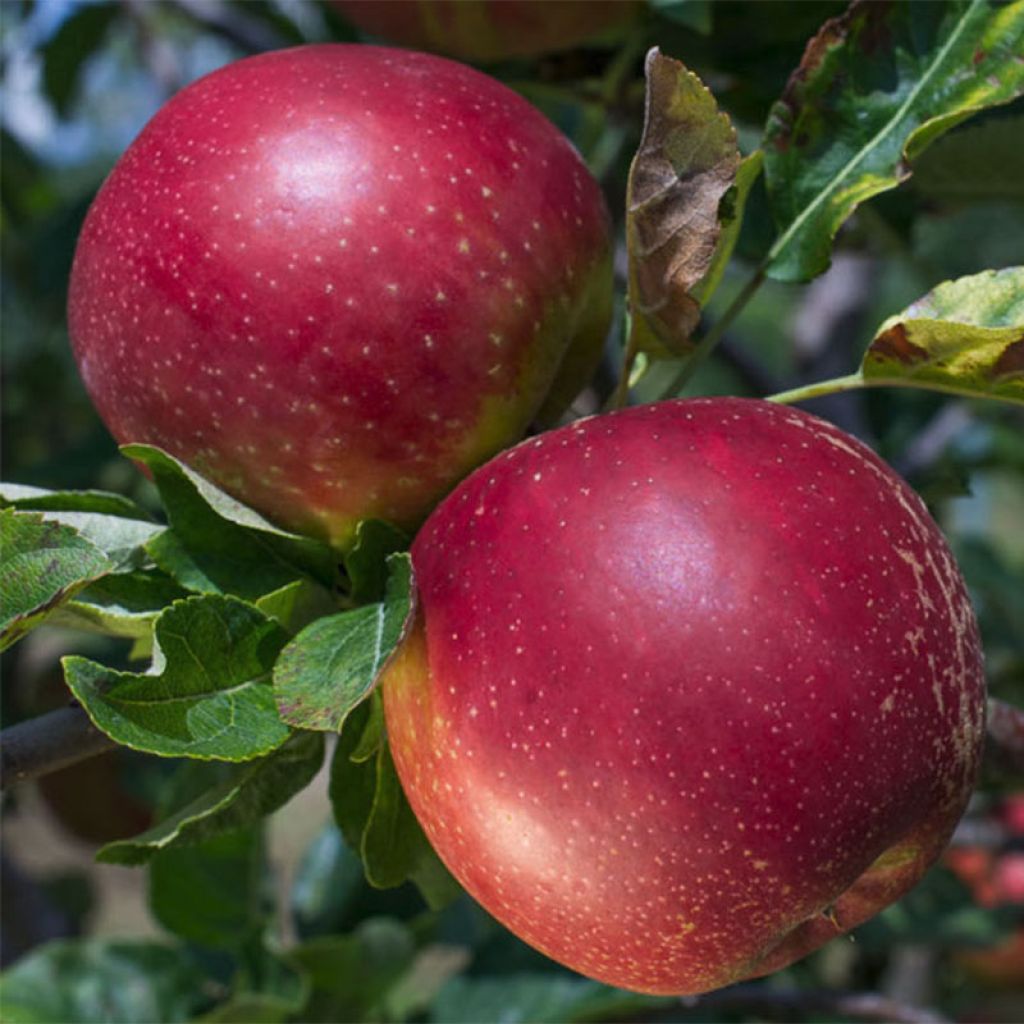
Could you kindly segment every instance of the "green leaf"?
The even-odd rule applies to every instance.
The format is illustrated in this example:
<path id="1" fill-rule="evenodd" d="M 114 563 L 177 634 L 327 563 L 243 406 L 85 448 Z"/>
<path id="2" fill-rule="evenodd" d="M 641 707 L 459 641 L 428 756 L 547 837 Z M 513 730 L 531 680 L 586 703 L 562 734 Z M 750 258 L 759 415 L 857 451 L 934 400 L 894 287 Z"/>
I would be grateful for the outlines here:
<path id="1" fill-rule="evenodd" d="M 156 619 L 169 604 L 189 596 L 187 592 L 159 570 L 140 569 L 127 572 L 109 574 L 90 584 L 73 598 L 56 609 L 51 618 L 53 624 L 107 635 L 145 640 L 151 637 Z"/>
<path id="2" fill-rule="evenodd" d="M 769 252 L 767 274 L 783 281 L 807 281 L 829 266 L 832 241 L 838 229 L 860 203 L 899 184 L 911 174 L 910 165 L 930 142 L 978 110 L 1008 102 L 1024 90 L 1024 3 L 999 4 L 988 0 L 950 0 L 944 3 L 860 3 L 825 24 L 810 44 L 780 100 L 772 107 L 766 128 L 765 169 L 770 199 L 780 234 Z"/>
<path id="3" fill-rule="evenodd" d="M 401 639 L 413 602 L 411 559 L 405 553 L 388 557 L 390 573 L 387 593 L 383 601 L 315 621 L 304 629 L 284 650 L 274 669 L 274 690 L 279 712 L 284 721 L 301 728 L 338 732 L 347 716 L 371 691 L 381 670 Z"/>
<path id="4" fill-rule="evenodd" d="M 360 853 L 363 833 L 372 810 L 376 785 L 376 768 L 373 762 L 354 762 L 351 755 L 356 750 L 370 719 L 372 701 L 367 701 L 355 708 L 345 721 L 331 762 L 329 793 L 334 819 L 348 847 L 356 853 Z"/>
<path id="5" fill-rule="evenodd" d="M 364 520 L 357 524 L 354 545 L 343 561 L 350 585 L 350 595 L 353 601 L 358 604 L 381 600 L 385 594 L 388 578 L 387 557 L 408 547 L 409 539 L 404 532 L 384 520 Z"/>
<path id="6" fill-rule="evenodd" d="M 356 853 L 345 843 L 337 826 L 332 822 L 319 833 L 306 849 L 296 870 L 291 891 L 291 910 L 299 933 L 303 938 L 336 931 L 336 922 L 341 921 L 364 886 L 364 876 L 361 863 Z"/>
<path id="7" fill-rule="evenodd" d="M 658 1008 L 672 1005 L 670 999 L 615 989 L 588 979 L 548 974 L 513 974 L 500 977 L 455 977 L 443 987 L 433 1005 L 433 1019 L 450 1024 L 567 1024 L 577 1021 L 600 1020 L 628 1020 Z"/>
<path id="8" fill-rule="evenodd" d="M 107 32 L 119 13 L 119 5 L 115 3 L 80 4 L 71 8 L 68 16 L 53 35 L 41 48 L 43 60 L 43 84 L 47 95 L 52 101 L 60 116 L 66 116 L 76 92 L 85 62 L 99 49 Z"/>
<path id="9" fill-rule="evenodd" d="M 978 125 L 968 125 L 939 139 L 916 164 L 912 181 L 915 189 L 929 198 L 950 202 L 971 202 L 1001 200 L 1024 202 L 1024 115 L 1012 117 L 991 118 Z"/>
<path id="10" fill-rule="evenodd" d="M 98 728 L 125 746 L 162 756 L 241 761 L 257 757 L 283 744 L 290 732 L 277 714 L 270 682 L 271 667 L 288 637 L 280 625 L 239 599 L 206 594 L 175 603 L 160 615 L 155 624 L 159 671 L 144 674 L 114 671 L 81 657 L 63 658 L 66 682 Z"/>
<path id="11" fill-rule="evenodd" d="M 0 484 L 0 507 L 8 507 L 20 510 L 65 512 L 86 512 L 152 522 L 151 517 L 137 504 L 123 495 L 99 490 L 53 491 L 25 485 L 4 482 Z"/>
<path id="12" fill-rule="evenodd" d="M 361 856 L 366 880 L 377 888 L 395 887 L 410 879 L 416 884 L 429 906 L 437 910 L 458 896 L 462 891 L 434 852 L 410 808 L 402 790 L 386 742 L 381 742 L 380 726 L 373 713 L 373 701 L 367 701 L 357 707 L 345 722 L 331 764 L 329 793 L 335 820 L 347 845 Z M 368 731 L 376 736 L 376 754 L 372 760 L 354 760 L 361 750 L 373 745 L 367 741 Z"/>
<path id="13" fill-rule="evenodd" d="M 297 579 L 259 598 L 254 602 L 255 606 L 267 616 L 276 620 L 291 634 L 296 633 L 312 622 L 336 611 L 337 604 L 325 588 L 309 579 Z"/>
<path id="14" fill-rule="evenodd" d="M 5 649 L 37 625 L 54 609 L 88 584 L 116 567 L 115 562 L 73 528 L 45 520 L 42 514 L 5 509 L 0 512 L 0 648 Z"/>
<path id="15" fill-rule="evenodd" d="M 300 1021 L 309 1019 L 303 1011 L 310 996 L 310 985 L 305 972 L 268 950 L 261 939 L 256 939 L 254 947 L 243 951 L 241 955 L 243 966 L 234 980 L 232 994 L 229 999 L 198 1019 L 204 1022 L 236 1022 L 240 1024 L 277 1024 L 301 1014 Z"/>
<path id="16" fill-rule="evenodd" d="M 763 151 L 757 150 L 742 159 L 737 170 L 734 184 L 725 194 L 720 204 L 719 215 L 721 230 L 710 264 L 704 276 L 693 289 L 693 295 L 702 307 L 706 306 L 719 285 L 734 251 L 742 227 L 747 198 L 752 187 L 760 175 L 763 167 Z"/>
<path id="17" fill-rule="evenodd" d="M 699 319 L 700 305 L 692 290 L 710 270 L 720 230 L 719 211 L 722 198 L 734 182 L 740 159 L 734 126 L 699 78 L 677 61 L 662 56 L 656 48 L 649 52 L 646 63 L 647 93 L 643 136 L 630 171 L 627 195 L 627 239 L 629 254 L 629 292 L 631 313 L 648 327 L 638 335 L 655 355 L 680 354 L 690 348 L 690 336 Z"/>
<path id="18" fill-rule="evenodd" d="M 865 383 L 916 386 L 979 397 L 988 397 L 1024 403 L 1024 266 L 982 273 L 940 284 L 923 298 L 881 325 L 866 353 L 861 370 Z"/>
<path id="19" fill-rule="evenodd" d="M 261 929 L 266 917 L 263 880 L 265 861 L 260 825 L 252 825 L 211 836 L 199 844 L 164 848 L 152 857 L 149 867 L 149 906 L 156 920 L 165 928 L 179 937 L 209 948 L 239 950 Z"/>
<path id="20" fill-rule="evenodd" d="M 430 907 L 439 909 L 457 897 L 461 890 L 437 856 L 422 830 L 403 792 L 388 745 L 384 744 L 378 752 L 376 760 L 376 784 L 372 807 L 364 830 L 360 849 L 367 880 L 376 888 L 392 888 L 412 879 Z"/>
<path id="21" fill-rule="evenodd" d="M 415 942 L 410 928 L 397 921 L 386 918 L 371 918 L 358 926 L 352 934 L 343 936 L 323 936 L 306 941 L 288 953 L 288 960 L 307 975 L 313 988 L 312 1019 L 350 1021 L 379 1019 L 374 1012 L 391 988 L 411 966 L 415 952 Z"/>
<path id="22" fill-rule="evenodd" d="M 58 940 L 34 950 L 0 976 L 0 1002 L 6 1024 L 161 1024 L 189 1020 L 209 1000 L 203 990 L 203 977 L 183 948 L 149 941 L 89 940 Z"/>
<path id="23" fill-rule="evenodd" d="M 670 20 L 689 28 L 703 35 L 710 35 L 712 28 L 712 5 L 710 0 L 649 0 L 649 4 L 653 10 Z"/>
<path id="24" fill-rule="evenodd" d="M 274 754 L 232 769 L 226 779 L 207 790 L 149 830 L 132 838 L 107 844 L 96 856 L 101 862 L 134 865 L 145 863 L 161 850 L 198 843 L 225 832 L 246 827 L 276 810 L 309 784 L 317 773 L 323 760 L 323 738 L 315 734 L 301 734 L 294 737 Z"/>
<path id="25" fill-rule="evenodd" d="M 144 545 L 164 531 L 164 527 L 153 522 L 137 505 L 120 496 L 96 491 L 77 491 L 53 492 L 21 485 L 3 484 L 0 488 L 0 506 L 21 510 L 41 512 L 45 520 L 70 527 L 103 551 L 121 567 L 142 560 Z"/>
<path id="26" fill-rule="evenodd" d="M 147 549 L 155 562 L 186 588 L 207 593 L 229 593 L 252 600 L 285 586 L 303 573 L 329 587 L 334 585 L 337 567 L 336 558 L 327 545 L 283 531 L 224 493 L 167 453 L 147 445 L 129 445 L 121 449 L 124 454 L 149 468 L 166 508 L 171 529 L 153 540 Z"/>

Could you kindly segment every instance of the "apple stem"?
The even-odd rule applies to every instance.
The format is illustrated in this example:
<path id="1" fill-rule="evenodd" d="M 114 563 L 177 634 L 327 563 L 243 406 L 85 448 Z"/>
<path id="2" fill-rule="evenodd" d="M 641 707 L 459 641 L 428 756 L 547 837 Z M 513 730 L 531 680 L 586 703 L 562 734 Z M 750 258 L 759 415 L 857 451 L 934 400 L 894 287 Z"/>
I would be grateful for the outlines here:
<path id="1" fill-rule="evenodd" d="M 768 397 L 766 400 L 782 404 L 790 404 L 828 395 L 853 390 L 867 386 L 867 382 L 859 371 L 848 375 L 817 382 L 777 393 Z"/>
<path id="2" fill-rule="evenodd" d="M 627 308 L 625 315 L 625 326 L 627 342 L 622 365 L 616 387 L 605 404 L 603 411 L 607 412 L 622 408 L 627 404 L 630 381 L 634 365 L 639 351 L 637 323 Z"/>
<path id="3" fill-rule="evenodd" d="M 742 288 L 722 315 L 709 329 L 688 357 L 679 372 L 664 391 L 666 397 L 679 394 L 689 382 L 700 366 L 721 340 L 725 333 L 763 283 L 766 276 L 764 263 L 754 273 Z"/>

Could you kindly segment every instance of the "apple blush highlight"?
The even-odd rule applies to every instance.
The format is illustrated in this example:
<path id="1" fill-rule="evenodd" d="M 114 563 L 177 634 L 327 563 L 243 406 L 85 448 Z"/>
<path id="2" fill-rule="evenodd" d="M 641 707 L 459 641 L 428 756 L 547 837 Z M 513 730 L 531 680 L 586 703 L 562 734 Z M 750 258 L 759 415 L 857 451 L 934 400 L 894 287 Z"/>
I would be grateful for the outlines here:
<path id="1" fill-rule="evenodd" d="M 912 887 L 945 846 L 974 784 L 983 734 L 984 684 L 976 621 L 950 550 L 919 498 L 871 451 L 827 422 L 782 406 L 736 398 L 665 402 L 585 420 L 520 444 L 475 472 L 435 510 L 413 544 L 417 617 L 382 680 L 388 734 L 398 772 L 415 813 L 446 865 L 483 906 L 525 941 L 576 971 L 615 985 L 651 993 L 696 993 L 779 969 L 875 914 Z"/>
<path id="2" fill-rule="evenodd" d="M 369 46 L 311 45 L 247 58 L 208 75 L 177 94 L 156 114 L 117 164 L 89 210 L 78 244 L 70 283 L 69 322 L 74 352 L 89 394 L 118 441 L 156 444 L 281 525 L 345 545 L 360 518 L 380 517 L 412 529 L 468 471 L 521 437 L 534 417 L 557 414 L 584 384 L 598 362 L 611 312 L 609 221 L 599 188 L 572 146 L 541 114 L 504 85 L 468 67 L 435 56 Z"/>

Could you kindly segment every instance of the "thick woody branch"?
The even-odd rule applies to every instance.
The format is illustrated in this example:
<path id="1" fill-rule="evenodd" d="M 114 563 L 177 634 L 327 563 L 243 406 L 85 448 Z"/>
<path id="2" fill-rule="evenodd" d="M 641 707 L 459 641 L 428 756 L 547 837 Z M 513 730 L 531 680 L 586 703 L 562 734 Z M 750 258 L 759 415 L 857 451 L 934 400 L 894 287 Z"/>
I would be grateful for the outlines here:
<path id="1" fill-rule="evenodd" d="M 5 729 L 0 734 L 0 787 L 4 788 L 51 773 L 97 755 L 115 747 L 115 742 L 95 727 L 80 706 L 70 706 L 53 711 Z"/>

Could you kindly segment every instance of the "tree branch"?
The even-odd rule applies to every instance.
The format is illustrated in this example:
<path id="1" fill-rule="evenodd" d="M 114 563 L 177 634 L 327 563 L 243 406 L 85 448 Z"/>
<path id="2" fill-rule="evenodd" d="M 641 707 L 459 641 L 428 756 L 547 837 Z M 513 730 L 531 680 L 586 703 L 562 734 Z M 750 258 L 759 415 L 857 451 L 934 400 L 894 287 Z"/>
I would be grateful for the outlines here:
<path id="1" fill-rule="evenodd" d="M 0 789 L 39 777 L 69 766 L 114 748 L 117 744 L 94 726 L 82 708 L 76 705 L 49 712 L 5 729 L 0 734 Z"/>
<path id="2" fill-rule="evenodd" d="M 783 990 L 756 983 L 738 985 L 696 997 L 683 998 L 682 1005 L 686 1009 L 700 1014 L 712 1009 L 739 1012 L 751 1012 L 763 1017 L 789 1022 L 806 1017 L 841 1015 L 862 1021 L 898 1024 L 948 1024 L 948 1018 L 926 1008 L 908 1005 L 876 993 L 821 990 Z"/>

